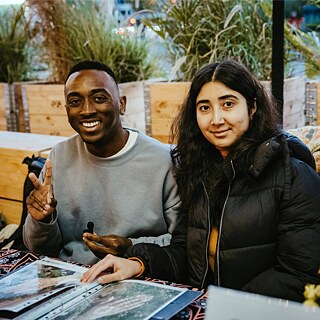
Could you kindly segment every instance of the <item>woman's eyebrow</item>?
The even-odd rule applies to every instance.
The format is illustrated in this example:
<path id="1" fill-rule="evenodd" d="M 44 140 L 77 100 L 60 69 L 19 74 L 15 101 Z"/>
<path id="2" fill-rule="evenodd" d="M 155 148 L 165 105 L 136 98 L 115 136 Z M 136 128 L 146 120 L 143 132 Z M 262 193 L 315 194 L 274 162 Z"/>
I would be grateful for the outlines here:
<path id="1" fill-rule="evenodd" d="M 203 99 L 201 100 L 200 100 L 196 102 L 196 107 L 198 104 L 205 103 L 209 103 L 210 102 L 209 99 Z"/>
<path id="2" fill-rule="evenodd" d="M 228 95 L 224 95 L 218 98 L 220 100 L 224 100 L 230 98 L 234 98 L 238 100 L 240 99 L 236 96 L 232 94 L 226 94 Z"/>

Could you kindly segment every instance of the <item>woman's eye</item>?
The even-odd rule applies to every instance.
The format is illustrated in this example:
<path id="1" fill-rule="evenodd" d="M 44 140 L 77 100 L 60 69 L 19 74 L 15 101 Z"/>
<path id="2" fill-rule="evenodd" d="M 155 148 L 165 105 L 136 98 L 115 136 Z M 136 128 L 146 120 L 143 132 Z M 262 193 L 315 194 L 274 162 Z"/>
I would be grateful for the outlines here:
<path id="1" fill-rule="evenodd" d="M 235 104 L 231 101 L 226 101 L 224 104 L 225 107 L 229 108 L 233 106 Z"/>
<path id="2" fill-rule="evenodd" d="M 205 105 L 201 105 L 199 109 L 202 111 L 208 111 L 209 110 L 209 106 Z"/>

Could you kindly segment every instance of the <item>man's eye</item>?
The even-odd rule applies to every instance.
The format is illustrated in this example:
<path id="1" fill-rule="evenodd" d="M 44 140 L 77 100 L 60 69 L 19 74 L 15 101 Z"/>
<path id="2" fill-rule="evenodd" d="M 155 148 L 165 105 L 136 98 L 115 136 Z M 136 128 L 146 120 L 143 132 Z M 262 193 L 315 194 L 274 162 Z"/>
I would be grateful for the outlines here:
<path id="1" fill-rule="evenodd" d="M 80 104 L 80 100 L 78 99 L 71 99 L 73 100 L 69 100 L 67 104 L 67 105 L 71 107 L 76 106 L 78 106 Z"/>
<path id="2" fill-rule="evenodd" d="M 93 100 L 98 103 L 102 103 L 106 101 L 108 99 L 104 96 L 97 96 L 93 97 Z"/>

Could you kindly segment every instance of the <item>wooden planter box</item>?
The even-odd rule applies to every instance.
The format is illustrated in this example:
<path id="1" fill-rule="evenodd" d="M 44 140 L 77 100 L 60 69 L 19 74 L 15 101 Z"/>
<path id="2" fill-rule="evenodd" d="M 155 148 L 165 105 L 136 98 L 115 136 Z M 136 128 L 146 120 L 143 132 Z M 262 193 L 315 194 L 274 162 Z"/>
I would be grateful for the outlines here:
<path id="1" fill-rule="evenodd" d="M 122 119 L 124 126 L 137 128 L 142 131 L 166 143 L 168 142 L 171 123 L 183 101 L 191 83 L 185 82 L 172 82 L 168 83 L 162 82 L 139 81 L 119 84 L 120 93 L 127 96 L 127 109 L 126 114 Z M 54 135 L 69 136 L 75 133 L 68 122 L 64 104 L 64 100 L 63 85 L 55 84 L 22 84 L 22 95 L 24 115 L 26 123 L 27 132 Z M 306 125 L 305 106 L 305 93 L 306 87 L 304 78 L 285 79 L 284 90 L 284 129 L 291 129 Z M 270 88 L 270 82 L 266 82 L 266 87 Z M 317 103 L 319 108 L 320 102 Z"/>
<path id="2" fill-rule="evenodd" d="M 23 159 L 28 156 L 32 158 L 32 155 L 39 156 L 46 156 L 45 150 L 49 150 L 57 143 L 66 139 L 66 137 L 60 137 L 45 135 L 24 133 L 7 131 L 0 131 L 0 161 L 1 165 L 0 176 L 0 212 L 2 212 L 8 223 L 15 223 L 19 224 L 21 217 L 22 210 L 23 190 L 24 181 L 28 172 L 28 168 L 26 164 L 22 164 Z"/>

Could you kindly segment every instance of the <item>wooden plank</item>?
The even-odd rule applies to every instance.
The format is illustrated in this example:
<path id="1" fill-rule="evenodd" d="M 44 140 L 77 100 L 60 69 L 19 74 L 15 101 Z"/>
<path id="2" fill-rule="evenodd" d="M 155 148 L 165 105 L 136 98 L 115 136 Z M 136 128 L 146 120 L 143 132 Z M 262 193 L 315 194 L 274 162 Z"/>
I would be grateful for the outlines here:
<path id="1" fill-rule="evenodd" d="M 66 139 L 66 137 L 57 137 L 48 135 L 44 135 L 24 133 L 3 131 L 0 131 L 0 161 L 1 165 L 0 176 L 0 197 L 10 199 L 22 201 L 23 197 L 23 184 L 27 174 L 27 165 L 21 163 L 26 156 L 32 157 L 32 155 L 39 156 L 43 151 L 51 149 L 53 145 L 57 144 L 57 143 Z"/>
<path id="2" fill-rule="evenodd" d="M 305 103 L 305 77 L 295 77 L 291 78 L 285 79 L 284 84 L 284 98 L 283 121 L 283 126 L 285 130 L 293 128 L 297 128 L 305 125 L 306 120 L 304 111 Z"/>
<path id="3" fill-rule="evenodd" d="M 22 85 L 26 83 L 24 82 L 15 82 L 17 83 L 13 83 L 14 97 L 14 110 L 17 115 L 17 131 L 22 132 L 28 132 L 29 128 L 28 119 L 25 112 L 22 97 Z"/>
<path id="4" fill-rule="evenodd" d="M 127 97 L 127 101 L 126 112 L 122 118 L 122 122 L 124 126 L 138 129 L 143 132 L 146 132 L 146 128 L 144 98 L 144 81 L 134 81 L 136 82 L 120 83 L 119 85 L 120 95 L 123 95 Z"/>
<path id="5" fill-rule="evenodd" d="M 35 114 L 38 115 L 40 114 L 45 115 L 57 115 L 66 116 L 65 104 L 64 91 L 64 85 L 60 84 L 34 84 L 30 85 L 23 85 L 23 89 L 27 100 L 28 110 L 30 117 Z"/>
<path id="6" fill-rule="evenodd" d="M 0 198 L 0 213 L 2 213 L 6 220 L 7 224 L 20 224 L 23 206 L 22 201 L 14 201 Z"/>
<path id="7" fill-rule="evenodd" d="M 41 134 L 56 136 L 66 136 L 64 137 L 70 136 L 76 134 L 76 133 L 70 125 L 68 121 L 67 115 L 51 115 L 34 114 L 30 116 L 29 122 L 30 126 L 30 133 Z"/>
<path id="8" fill-rule="evenodd" d="M 168 144 L 169 142 L 169 136 L 167 135 L 156 135 L 156 134 L 152 136 L 155 140 L 156 139 L 161 142 L 166 143 Z"/>
<path id="9" fill-rule="evenodd" d="M 76 133 L 75 132 L 68 122 L 67 114 L 65 109 L 64 86 L 63 84 L 24 84 L 22 88 L 23 103 L 25 112 L 28 115 L 29 129 L 31 133 L 59 136 L 70 136 Z"/>
<path id="10" fill-rule="evenodd" d="M 0 197 L 17 200 L 23 200 L 23 184 L 28 171 L 27 166 L 22 164 L 23 159 L 27 156 L 32 156 L 33 152 L 21 150 L 12 149 L 0 148 L 0 161 L 1 165 L 0 176 Z"/>
<path id="11" fill-rule="evenodd" d="M 0 83 L 0 130 L 7 130 L 7 103 L 8 103 L 7 99 L 7 95 L 8 85 L 5 83 Z"/>
<path id="12" fill-rule="evenodd" d="M 150 105 L 150 109 L 151 135 L 162 141 L 167 143 L 169 140 L 169 136 L 171 124 L 183 102 L 190 86 L 190 82 L 172 82 L 168 83 L 153 83 L 149 84 Z"/>
<path id="13" fill-rule="evenodd" d="M 317 125 L 320 125 L 320 82 L 317 82 Z"/>

